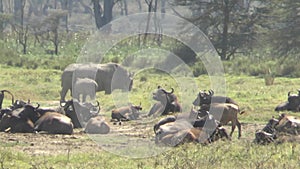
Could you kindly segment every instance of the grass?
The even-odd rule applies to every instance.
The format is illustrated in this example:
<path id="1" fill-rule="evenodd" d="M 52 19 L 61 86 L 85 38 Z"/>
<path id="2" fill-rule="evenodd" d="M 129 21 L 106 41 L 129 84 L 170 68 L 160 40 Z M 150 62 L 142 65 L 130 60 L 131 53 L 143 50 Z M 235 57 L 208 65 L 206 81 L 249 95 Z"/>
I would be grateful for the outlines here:
<path id="1" fill-rule="evenodd" d="M 91 153 L 87 152 L 85 153 L 53 155 L 52 156 L 46 155 L 37 157 L 31 156 L 31 157 L 21 152 L 12 153 L 8 148 L 1 148 L 0 154 L 1 158 L 0 164 L 5 168 L 171 168 L 242 168 L 297 168 L 299 165 L 299 145 L 290 143 L 279 145 L 260 146 L 249 142 L 241 141 L 234 141 L 232 142 L 219 142 L 206 146 L 191 144 L 186 144 L 172 149 L 153 158 L 137 159 L 129 159 L 125 157 L 121 157 L 104 151 Z"/>
<path id="2" fill-rule="evenodd" d="M 71 146 L 69 151 L 61 154 L 33 156 L 14 148 L 17 145 L 21 147 L 23 143 L 4 143 L 0 142 L 0 168 L 173 168 L 286 168 L 297 168 L 300 164 L 300 145 L 295 143 L 288 143 L 277 145 L 272 144 L 265 146 L 257 145 L 251 142 L 254 138 L 254 129 L 250 130 L 245 126 L 243 126 L 243 139 L 237 140 L 235 131 L 232 142 L 225 141 L 221 141 L 205 146 L 197 144 L 185 144 L 171 149 L 151 158 L 141 158 L 133 159 L 110 153 L 104 150 L 88 152 L 73 152 Z M 276 77 L 273 85 L 266 86 L 263 77 L 257 77 L 242 75 L 239 76 L 226 74 L 226 94 L 238 102 L 241 108 L 246 110 L 245 114 L 239 116 L 240 121 L 245 124 L 265 124 L 270 117 L 279 115 L 274 110 L 276 105 L 286 100 L 288 91 L 296 92 L 299 87 L 300 82 L 300 78 L 294 78 Z M 33 102 L 40 102 L 44 107 L 52 104 L 48 101 L 59 101 L 60 83 L 60 79 L 61 71 L 52 69 L 25 69 L 6 66 L 1 65 L 0 88 L 9 90 L 15 94 L 15 98 L 25 100 L 29 99 Z M 172 77 L 167 74 L 161 73 L 151 70 L 137 72 L 134 78 L 134 87 L 128 98 L 123 104 L 129 101 L 135 104 L 142 104 L 144 113 L 147 113 L 153 103 L 152 96 L 152 92 L 160 85 L 169 90 L 172 86 L 178 95 L 180 102 L 189 110 L 193 100 L 196 96 L 198 91 L 211 89 L 212 85 L 208 76 L 202 75 L 193 79 L 186 79 L 183 77 Z M 111 110 L 115 107 L 115 102 L 114 97 L 119 96 L 118 91 L 111 95 L 106 95 L 102 92 L 97 93 L 97 98 L 100 102 L 101 106 L 101 113 L 109 119 Z M 3 108 L 10 104 L 10 96 L 5 96 Z M 189 90 L 192 86 L 193 81 L 197 84 L 197 88 Z M 185 97 L 185 91 L 195 92 Z M 183 80 L 187 80 L 185 84 L 184 88 L 180 85 Z M 87 138 L 78 140 L 83 142 L 89 139 Z M 300 117 L 297 113 L 290 113 L 292 114 Z"/>

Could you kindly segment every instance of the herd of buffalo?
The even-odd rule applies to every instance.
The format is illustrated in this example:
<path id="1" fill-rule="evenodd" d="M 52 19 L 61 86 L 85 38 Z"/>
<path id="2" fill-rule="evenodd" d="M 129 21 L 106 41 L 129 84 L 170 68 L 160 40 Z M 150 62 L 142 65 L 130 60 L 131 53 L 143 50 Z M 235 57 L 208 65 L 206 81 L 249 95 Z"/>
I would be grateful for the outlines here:
<path id="1" fill-rule="evenodd" d="M 111 122 L 107 121 L 103 116 L 99 115 L 100 105 L 98 101 L 95 103 L 90 102 L 87 98 L 94 100 L 97 91 L 105 91 L 105 94 L 111 94 L 114 89 L 120 89 L 124 91 L 130 91 L 133 84 L 132 74 L 119 64 L 113 63 L 106 64 L 70 64 L 64 71 L 61 77 L 61 84 L 62 88 L 61 93 L 60 105 L 56 107 L 41 107 L 39 103 L 32 103 L 29 101 L 15 100 L 14 96 L 10 91 L 6 90 L 0 91 L 0 131 L 4 132 L 19 133 L 31 133 L 44 132 L 52 134 L 72 134 L 74 128 L 83 128 L 83 132 L 95 134 L 106 134 L 110 133 L 110 122 L 122 124 L 121 122 L 160 115 L 163 118 L 153 125 L 155 139 L 155 143 L 173 146 L 186 142 L 210 143 L 222 139 L 230 140 L 233 133 L 236 127 L 238 128 L 238 138 L 241 138 L 241 124 L 238 119 L 238 115 L 244 113 L 233 99 L 225 96 L 215 96 L 213 90 L 205 91 L 200 91 L 192 103 L 194 107 L 190 112 L 183 113 L 181 105 L 172 87 L 169 91 L 158 85 L 156 92 L 153 93 L 153 98 L 156 102 L 145 117 L 140 117 L 141 105 L 129 105 L 111 110 Z M 276 118 L 272 118 L 263 129 L 256 131 L 254 142 L 261 144 L 265 144 L 275 142 L 278 138 L 290 136 L 294 139 L 300 136 L 300 119 L 290 115 L 283 114 Z M 296 112 L 300 111 L 300 89 L 296 95 L 289 92 L 287 101 L 277 106 L 274 111 L 292 111 Z M 5 108 L 1 108 L 5 94 L 11 95 L 11 105 Z M 231 132 L 228 134 L 223 126 L 229 123 L 231 121 Z M 70 90 L 71 100 L 64 100 L 68 90 Z"/>

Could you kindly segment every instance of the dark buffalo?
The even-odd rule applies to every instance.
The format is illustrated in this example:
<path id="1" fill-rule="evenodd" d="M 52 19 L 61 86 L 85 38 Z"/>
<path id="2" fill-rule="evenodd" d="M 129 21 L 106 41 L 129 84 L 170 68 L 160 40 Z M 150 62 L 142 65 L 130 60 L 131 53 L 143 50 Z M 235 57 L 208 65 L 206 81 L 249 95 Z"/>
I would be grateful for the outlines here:
<path id="1" fill-rule="evenodd" d="M 100 105 L 98 101 L 97 100 L 97 104 L 95 105 L 91 103 L 81 103 L 77 100 L 76 99 L 72 99 L 64 103 L 63 105 L 61 102 L 61 105 L 63 108 L 65 112 L 66 116 L 67 116 L 72 119 L 71 120 L 74 126 L 74 128 L 82 128 L 85 124 L 90 118 L 95 116 L 99 113 L 100 109 Z"/>
<path id="2" fill-rule="evenodd" d="M 163 125 L 167 123 L 173 122 L 177 119 L 176 118 L 175 116 L 169 116 L 167 117 L 166 117 L 160 120 L 154 125 L 153 129 L 155 134 L 157 133 L 157 131 L 161 125 Z"/>
<path id="3" fill-rule="evenodd" d="M 148 116 L 150 116 L 154 114 L 168 115 L 169 113 L 180 112 L 182 111 L 182 108 L 178 101 L 177 97 L 174 93 L 173 94 L 174 90 L 172 87 L 171 92 L 168 92 L 164 89 L 159 86 L 158 87 L 157 92 L 153 93 L 153 99 L 157 101 L 159 101 L 155 104 L 154 104 L 148 114 Z"/>
<path id="4" fill-rule="evenodd" d="M 30 104 L 26 104 L 24 107 L 15 109 L 15 110 L 5 113 L 2 118 L 0 122 L 0 131 L 9 131 L 13 133 L 30 133 L 34 132 L 34 122 L 38 120 L 39 116 L 37 110 L 39 106 L 35 107 Z"/>
<path id="5" fill-rule="evenodd" d="M 41 132 L 39 131 L 44 131 L 51 134 L 72 134 L 73 132 L 73 125 L 70 118 L 63 114 L 56 112 L 45 112 L 45 113 L 41 115 L 41 116 L 35 123 L 35 131 Z"/>
<path id="6" fill-rule="evenodd" d="M 193 105 L 196 106 L 201 106 L 205 104 L 218 103 L 229 103 L 233 104 L 238 105 L 234 100 L 228 97 L 224 96 L 214 96 L 214 92 L 215 91 L 211 90 L 210 89 L 208 93 L 204 91 L 200 91 L 197 96 L 197 98 L 193 101 Z"/>
<path id="7" fill-rule="evenodd" d="M 61 84 L 62 88 L 61 93 L 61 102 L 64 102 L 67 91 L 70 90 L 72 95 L 72 84 L 75 84 L 75 80 L 78 78 L 87 78 L 92 79 L 96 82 L 98 86 L 96 91 L 105 91 L 105 94 L 110 94 L 115 89 L 120 89 L 130 91 L 132 87 L 133 82 L 132 75 L 125 68 L 118 64 L 114 63 L 109 63 L 105 64 L 72 64 L 67 67 L 64 71 L 61 78 Z"/>
<path id="8" fill-rule="evenodd" d="M 137 106 L 132 104 L 128 106 L 125 106 L 115 109 L 112 110 L 111 117 L 112 120 L 117 120 L 119 122 L 124 121 L 137 120 L 140 114 L 140 112 L 138 111 L 142 110 L 142 109 L 141 105 Z"/>
<path id="9" fill-rule="evenodd" d="M 288 100 L 286 102 L 282 103 L 277 106 L 276 105 L 275 111 L 287 111 L 285 110 L 289 111 L 298 112 L 300 111 L 300 90 L 298 90 L 298 94 L 291 94 L 291 92 L 288 92 Z"/>
<path id="10" fill-rule="evenodd" d="M 100 116 L 95 116 L 97 117 L 93 117 L 88 121 L 84 131 L 87 133 L 92 134 L 106 134 L 110 132 L 110 128 L 109 124 L 105 121 L 105 118 Z"/>

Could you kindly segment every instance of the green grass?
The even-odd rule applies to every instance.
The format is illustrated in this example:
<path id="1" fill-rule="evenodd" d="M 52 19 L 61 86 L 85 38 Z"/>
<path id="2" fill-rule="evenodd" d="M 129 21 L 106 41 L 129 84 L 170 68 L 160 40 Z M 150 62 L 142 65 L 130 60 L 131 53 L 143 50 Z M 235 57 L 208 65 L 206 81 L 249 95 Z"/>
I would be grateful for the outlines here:
<path id="1" fill-rule="evenodd" d="M 174 148 L 155 157 L 142 159 L 130 159 L 125 157 L 121 157 L 104 151 L 89 153 L 91 152 L 72 154 L 74 153 L 69 153 L 58 155 L 52 155 L 30 156 L 20 152 L 16 152 L 12 153 L 9 148 L 0 148 L 0 164 L 5 168 L 86 168 L 165 168 L 237 168 L 297 168 L 299 165 L 299 144 L 293 144 L 289 143 L 278 145 L 261 146 L 248 142 L 242 141 L 224 142 L 220 141 L 207 146 L 191 144 L 187 144 Z"/>
<path id="2" fill-rule="evenodd" d="M 262 146 L 251 143 L 254 138 L 254 131 L 243 127 L 243 139 L 237 140 L 235 131 L 232 142 L 225 141 L 221 141 L 205 146 L 198 144 L 185 144 L 165 152 L 157 156 L 149 158 L 133 159 L 116 155 L 103 150 L 92 152 L 83 152 L 81 153 L 72 151 L 54 155 L 44 155 L 32 156 L 20 150 L 15 152 L 14 143 L 4 143 L 0 142 L 0 168 L 173 168 L 284 168 L 296 168 L 300 166 L 300 145 L 296 143 L 287 143 L 279 145 L 272 145 Z M 286 100 L 288 91 L 296 92 L 299 87 L 300 82 L 300 78 L 291 78 L 277 77 L 274 84 L 270 86 L 266 86 L 263 78 L 243 75 L 238 76 L 226 74 L 226 94 L 235 100 L 240 104 L 241 109 L 247 110 L 245 114 L 239 116 L 241 123 L 264 124 L 273 116 L 279 116 L 274 110 L 276 105 Z M 33 102 L 39 102 L 46 106 L 51 103 L 48 101 L 59 101 L 60 83 L 60 79 L 61 71 L 52 69 L 25 69 L 6 66 L 0 66 L 1 71 L 0 76 L 0 88 L 9 90 L 15 94 L 15 98 L 25 100 L 29 99 Z M 190 106 L 198 91 L 211 89 L 212 85 L 208 76 L 204 75 L 189 80 L 187 84 L 187 88 L 191 88 L 190 84 L 194 81 L 198 87 L 188 101 L 184 95 L 185 91 L 181 91 L 179 83 L 186 79 L 182 77 L 172 77 L 169 75 L 149 70 L 138 72 L 134 78 L 134 87 L 128 98 L 129 101 L 135 104 L 141 103 L 143 107 L 143 112 L 147 113 L 153 103 L 152 96 L 152 92 L 160 85 L 164 87 L 168 90 L 173 87 L 178 95 L 180 102 Z M 118 96 L 118 92 L 115 92 L 116 95 L 106 95 L 102 92 L 98 92 L 97 97 L 101 104 L 101 113 L 109 119 L 111 110 L 115 107 L 114 104 L 113 96 Z M 3 107 L 10 105 L 10 97 L 6 95 Z M 75 140 L 84 142 L 87 138 L 83 139 Z M 297 113 L 290 113 L 292 114 L 300 117 Z"/>

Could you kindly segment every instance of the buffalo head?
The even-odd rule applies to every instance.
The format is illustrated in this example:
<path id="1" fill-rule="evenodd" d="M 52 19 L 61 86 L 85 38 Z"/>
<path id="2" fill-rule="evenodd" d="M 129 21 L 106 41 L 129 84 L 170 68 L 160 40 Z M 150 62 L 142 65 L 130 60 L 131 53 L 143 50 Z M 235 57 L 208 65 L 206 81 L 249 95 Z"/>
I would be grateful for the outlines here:
<path id="1" fill-rule="evenodd" d="M 209 90 L 208 94 L 204 89 L 204 91 L 200 91 L 198 94 L 197 98 L 193 101 L 193 105 L 196 106 L 201 106 L 203 104 L 210 104 L 211 102 L 211 98 L 214 94 L 214 91 L 213 90 Z"/>
<path id="2" fill-rule="evenodd" d="M 87 122 L 89 119 L 93 117 L 98 115 L 100 110 L 100 105 L 98 101 L 96 105 L 94 104 L 85 102 L 85 103 L 78 102 L 75 98 L 64 103 L 61 103 L 62 108 L 63 107 L 66 114 L 69 118 L 71 118 L 73 125 L 74 123 L 74 128 L 81 128 L 83 123 Z"/>

